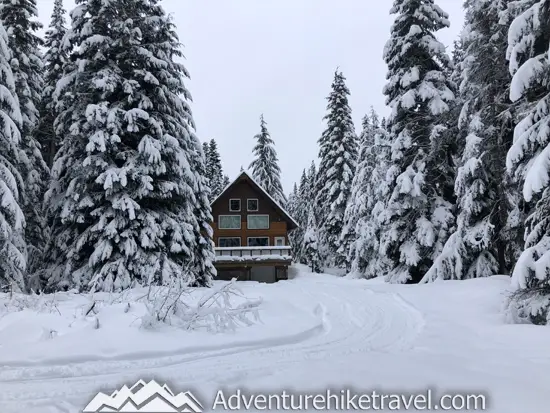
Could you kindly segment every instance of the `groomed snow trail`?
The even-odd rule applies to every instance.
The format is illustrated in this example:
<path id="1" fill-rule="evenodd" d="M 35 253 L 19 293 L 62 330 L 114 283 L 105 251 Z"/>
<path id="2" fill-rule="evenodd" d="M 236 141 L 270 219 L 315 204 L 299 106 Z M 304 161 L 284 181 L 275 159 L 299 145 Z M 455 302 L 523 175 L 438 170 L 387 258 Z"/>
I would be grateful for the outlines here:
<path id="1" fill-rule="evenodd" d="M 172 383 L 217 386 L 246 384 L 284 370 L 307 371 L 312 364 L 338 359 L 339 365 L 349 357 L 370 353 L 399 353 L 411 349 L 424 325 L 422 314 L 397 294 L 373 291 L 363 284 L 326 276 L 312 276 L 270 285 L 262 285 L 260 295 L 269 288 L 274 297 L 285 297 L 281 304 L 293 303 L 297 316 L 314 315 L 315 323 L 301 332 L 287 335 L 282 330 L 276 339 L 246 341 L 246 328 L 236 332 L 244 337 L 241 342 L 213 347 L 198 348 L 175 354 L 156 356 L 152 353 L 111 360 L 68 361 L 62 364 L 51 363 L 3 366 L 0 370 L 0 412 L 77 412 L 100 390 L 108 391 L 144 378 L 156 378 Z M 277 382 L 280 389 L 293 383 Z"/>

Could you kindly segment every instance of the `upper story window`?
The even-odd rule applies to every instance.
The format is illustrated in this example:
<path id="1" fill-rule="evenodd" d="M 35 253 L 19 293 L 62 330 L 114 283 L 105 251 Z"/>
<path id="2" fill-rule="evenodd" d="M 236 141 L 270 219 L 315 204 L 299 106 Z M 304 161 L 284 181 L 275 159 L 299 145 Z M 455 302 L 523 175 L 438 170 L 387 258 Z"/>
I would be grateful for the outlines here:
<path id="1" fill-rule="evenodd" d="M 247 199 L 247 211 L 253 211 L 251 212 L 258 211 L 259 207 L 258 199 Z"/>
<path id="2" fill-rule="evenodd" d="M 241 216 L 239 215 L 220 215 L 218 218 L 218 229 L 241 229 Z"/>
<path id="3" fill-rule="evenodd" d="M 248 215 L 247 218 L 247 228 L 250 229 L 269 229 L 269 215 Z"/>
<path id="4" fill-rule="evenodd" d="M 240 212 L 241 210 L 241 200 L 239 199 L 230 199 L 229 204 L 229 208 L 230 212 Z"/>

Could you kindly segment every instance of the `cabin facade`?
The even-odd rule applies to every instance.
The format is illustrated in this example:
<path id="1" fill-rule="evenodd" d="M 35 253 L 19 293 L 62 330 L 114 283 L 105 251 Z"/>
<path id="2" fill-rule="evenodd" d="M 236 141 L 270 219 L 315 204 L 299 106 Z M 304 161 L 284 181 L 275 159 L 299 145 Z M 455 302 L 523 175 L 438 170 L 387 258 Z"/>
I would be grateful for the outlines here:
<path id="1" fill-rule="evenodd" d="M 299 226 L 296 222 L 247 172 L 241 172 L 237 178 L 211 203 L 213 219 L 212 224 L 216 258 L 214 264 L 218 273 L 218 279 L 229 280 L 233 278 L 264 282 L 275 282 L 282 279 L 288 279 L 288 267 L 292 261 L 291 251 L 288 233 Z"/>

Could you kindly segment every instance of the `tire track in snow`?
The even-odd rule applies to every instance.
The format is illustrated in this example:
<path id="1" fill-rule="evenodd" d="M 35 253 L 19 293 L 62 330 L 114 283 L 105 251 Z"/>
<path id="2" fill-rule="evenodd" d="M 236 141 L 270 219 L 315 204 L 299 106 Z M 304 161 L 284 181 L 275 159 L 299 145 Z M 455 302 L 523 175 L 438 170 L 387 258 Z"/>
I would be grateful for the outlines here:
<path id="1" fill-rule="evenodd" d="M 409 349 L 422 329 L 424 321 L 421 314 L 401 297 L 395 294 L 374 292 L 366 287 L 349 281 L 343 282 L 325 282 L 300 280 L 299 282 L 286 282 L 284 286 L 290 300 L 300 300 L 307 296 L 306 302 L 317 303 L 312 310 L 319 319 L 319 324 L 297 335 L 235 346 L 228 349 L 205 351 L 158 358 L 77 363 L 61 366 L 45 366 L 14 368 L 0 371 L 0 406 L 4 403 L 15 403 L 20 409 L 26 400 L 33 402 L 79 398 L 87 399 L 101 388 L 117 388 L 124 382 L 131 383 L 139 378 L 156 376 L 167 380 L 193 382 L 234 383 L 245 378 L 268 376 L 273 370 L 300 364 L 307 365 L 308 360 L 322 360 L 337 356 L 369 352 L 397 352 Z"/>

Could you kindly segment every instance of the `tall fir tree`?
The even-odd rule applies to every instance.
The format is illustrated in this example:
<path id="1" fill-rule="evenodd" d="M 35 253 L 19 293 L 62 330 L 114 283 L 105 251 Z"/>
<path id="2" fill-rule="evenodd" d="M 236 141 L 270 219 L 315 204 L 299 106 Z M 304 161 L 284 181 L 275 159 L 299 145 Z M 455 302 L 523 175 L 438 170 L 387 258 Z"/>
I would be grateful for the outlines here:
<path id="1" fill-rule="evenodd" d="M 39 118 L 39 108 L 43 86 L 42 72 L 43 68 L 42 56 L 39 49 L 44 43 L 36 33 L 42 28 L 42 24 L 37 21 L 37 14 L 36 0 L 0 0 L 0 17 L 8 34 L 8 45 L 12 52 L 12 70 L 14 75 L 23 118 L 23 134 L 27 135 L 34 131 Z"/>
<path id="2" fill-rule="evenodd" d="M 212 175 L 210 165 L 210 158 L 209 143 L 207 142 L 203 142 L 202 145 L 203 156 L 205 161 L 206 171 L 206 175 L 205 175 L 209 183 L 211 181 L 212 177 Z"/>
<path id="3" fill-rule="evenodd" d="M 24 177 L 19 168 L 20 164 L 28 164 L 29 160 L 21 147 L 22 141 L 20 130 L 22 123 L 22 118 L 16 92 L 16 82 L 10 66 L 12 58 L 11 52 L 8 46 L 8 36 L 0 21 L 0 87 L 3 91 L 0 95 L 0 116 L 2 123 L 0 130 L 0 148 L 2 155 L 0 159 L 0 220 L 2 224 L 2 231 L 0 231 L 0 291 L 10 290 L 25 291 L 25 277 L 27 254 L 24 236 L 25 219 L 20 202 L 21 198 L 20 194 L 24 191 Z"/>
<path id="4" fill-rule="evenodd" d="M 445 242 L 453 221 L 452 184 L 454 180 L 452 158 L 449 152 L 449 145 L 444 116 L 450 109 L 455 98 L 453 85 L 449 78 L 451 63 L 443 45 L 435 37 L 434 32 L 449 26 L 448 15 L 439 8 L 433 0 L 394 0 L 391 13 L 397 15 L 391 30 L 391 36 L 384 50 L 384 58 L 388 66 L 387 84 L 384 89 L 388 104 L 392 110 L 388 123 L 392 141 L 391 165 L 388 171 L 389 197 L 385 212 L 385 225 L 382 236 L 383 251 L 392 264 L 387 280 L 395 283 L 418 282 L 428 270 Z"/>
<path id="5" fill-rule="evenodd" d="M 358 277 L 371 278 L 385 274 L 387 266 L 383 256 L 379 253 L 380 245 L 380 217 L 385 208 L 388 186 L 385 181 L 390 155 L 390 148 L 387 133 L 379 124 L 377 115 L 373 110 L 364 118 L 360 152 L 356 173 L 353 181 L 352 192 L 346 211 L 346 225 L 353 228 L 344 228 L 343 237 L 350 233 L 354 234 L 350 241 L 347 258 L 348 268 L 353 275 Z"/>
<path id="6" fill-rule="evenodd" d="M 181 56 L 180 45 L 173 23 L 156 0 L 114 0 L 108 3 L 101 0 L 79 0 L 71 15 L 73 24 L 66 37 L 73 51 L 56 92 L 60 113 L 56 122 L 56 133 L 64 137 L 52 170 L 53 180 L 46 197 L 53 220 L 53 235 L 48 256 L 51 260 L 49 284 L 51 289 L 68 288 L 87 290 L 117 291 L 137 285 L 167 284 L 175 279 L 190 285 L 209 285 L 215 272 L 212 265 L 213 249 L 209 235 L 203 232 L 211 220 L 204 157 L 198 140 L 193 132 L 194 124 L 189 104 L 191 97 L 183 81 L 189 75 L 183 65 L 174 61 Z"/>
<path id="7" fill-rule="evenodd" d="M 478 278 L 511 271 L 506 256 L 511 240 L 505 240 L 502 233 L 508 224 L 511 208 L 506 176 L 505 159 L 507 149 L 512 145 L 513 131 L 513 115 L 509 98 L 510 75 L 506 65 L 507 33 L 509 22 L 501 19 L 502 13 L 507 10 L 507 3 L 511 0 L 467 0 L 465 4 L 466 14 L 466 25 L 462 34 L 461 48 L 460 99 L 463 103 L 459 121 L 459 137 L 464 139 L 462 154 L 455 183 L 455 192 L 457 196 L 457 228 L 450 237 L 442 253 L 423 280 Z"/>
<path id="8" fill-rule="evenodd" d="M 194 126 L 190 106 L 185 109 L 189 116 L 189 133 L 187 137 L 188 143 L 182 147 L 187 149 L 187 155 L 191 161 L 190 169 L 194 174 L 194 178 L 188 181 L 188 185 L 193 185 L 195 198 L 192 203 L 194 206 L 191 216 L 181 216 L 182 220 L 188 221 L 193 229 L 194 241 L 190 244 L 194 246 L 192 253 L 192 263 L 189 267 L 192 277 L 187 280 L 190 286 L 197 287 L 211 287 L 213 279 L 217 274 L 214 264 L 215 259 L 212 223 L 214 219 L 211 213 L 211 192 L 206 172 L 207 164 L 203 154 L 200 142 L 193 132 Z M 175 28 L 168 18 L 164 22 L 165 33 L 171 35 L 170 39 L 176 43 L 177 39 Z M 159 17 L 166 17 L 162 8 L 158 7 L 154 9 Z"/>
<path id="9" fill-rule="evenodd" d="M 522 185 L 522 194 L 529 207 L 529 215 L 526 221 L 525 242 L 524 249 L 515 266 L 512 277 L 512 284 L 517 290 L 512 303 L 521 318 L 529 319 L 536 324 L 550 324 L 550 167 L 548 161 L 550 150 L 550 69 L 548 45 L 550 41 L 550 0 L 512 2 L 511 7 L 522 7 L 524 12 L 515 18 L 509 29 L 507 57 L 512 78 L 510 89 L 510 99 L 520 106 L 523 117 L 515 128 L 513 145 L 507 154 L 507 168 L 513 175 L 516 181 Z"/>
<path id="10" fill-rule="evenodd" d="M 299 191 L 298 186 L 295 182 L 293 188 L 287 200 L 286 209 L 289 214 L 296 219 L 296 215 L 298 211 L 299 197 Z M 294 230 L 289 233 L 289 239 L 290 245 L 292 249 L 292 255 L 295 261 L 297 260 L 299 254 L 296 249 L 297 245 L 293 238 L 293 233 L 296 231 Z"/>
<path id="11" fill-rule="evenodd" d="M 320 161 L 316 181 L 316 219 L 319 224 L 320 252 L 326 261 L 324 265 L 345 267 L 345 258 L 348 252 L 340 250 L 342 244 L 340 236 L 344 226 L 344 216 L 346 207 L 351 191 L 352 182 L 355 172 L 358 153 L 358 141 L 353 122 L 351 109 L 348 102 L 349 90 L 345 82 L 345 78 L 341 71 L 337 70 L 334 75 L 331 92 L 328 98 L 327 113 L 324 118 L 328 124 L 319 141 L 319 157 Z"/>
<path id="12" fill-rule="evenodd" d="M 378 117 L 372 107 L 370 113 L 363 117 L 362 126 L 363 129 L 359 139 L 359 147 L 357 163 L 357 169 L 352 182 L 350 196 L 348 200 L 344 216 L 344 225 L 340 236 L 341 238 L 340 245 L 338 253 L 345 257 L 345 265 L 348 272 L 351 268 L 351 262 L 353 261 L 354 253 L 351 249 L 353 241 L 357 238 L 356 227 L 361 212 L 367 202 L 375 201 L 372 199 L 363 199 L 362 187 L 359 176 L 359 165 L 362 164 L 369 168 L 374 168 L 374 164 L 375 160 L 370 157 L 371 152 L 374 145 L 374 138 L 375 132 L 379 127 Z"/>
<path id="13" fill-rule="evenodd" d="M 293 256 L 296 262 L 302 262 L 302 250 L 304 238 L 304 234 L 307 226 L 307 214 L 311 203 L 308 197 L 309 191 L 309 183 L 306 170 L 304 169 L 302 173 L 299 186 L 295 184 L 295 189 L 289 199 L 289 205 L 288 210 L 292 217 L 296 220 L 299 225 L 299 227 L 293 230 L 289 235 Z"/>
<path id="14" fill-rule="evenodd" d="M 28 164 L 21 164 L 20 168 L 25 180 L 25 190 L 21 192 L 21 203 L 26 219 L 25 235 L 27 242 L 29 257 L 26 269 L 30 272 L 34 272 L 41 263 L 45 240 L 46 223 L 41 208 L 42 200 L 49 174 L 47 166 L 43 159 L 40 146 L 35 137 L 39 119 L 39 109 L 43 87 L 43 63 L 40 48 L 44 44 L 36 32 L 43 27 L 37 20 L 36 0 L 0 0 L 0 18 L 8 35 L 8 45 L 12 54 L 11 66 L 14 78 L 22 116 L 21 135 L 21 145 L 29 160 Z"/>
<path id="15" fill-rule="evenodd" d="M 223 190 L 225 188 L 224 183 L 224 177 L 220 154 L 218 149 L 217 142 L 212 138 L 209 143 L 208 150 L 208 166 L 210 177 L 211 200 L 214 200 Z"/>
<path id="16" fill-rule="evenodd" d="M 256 144 L 253 149 L 254 159 L 249 167 L 253 177 L 275 201 L 282 205 L 286 205 L 287 200 L 281 182 L 281 171 L 278 163 L 278 159 L 273 140 L 267 128 L 267 124 L 262 114 L 260 120 L 260 125 L 261 129 L 260 133 L 255 136 Z"/>
<path id="17" fill-rule="evenodd" d="M 303 245 L 303 251 L 302 253 L 305 261 L 310 268 L 312 272 L 320 273 L 322 268 L 322 257 L 319 251 L 319 243 L 318 230 L 319 226 L 316 220 L 313 205 L 308 212 L 307 226 L 304 234 Z"/>
<path id="18" fill-rule="evenodd" d="M 297 202 L 298 200 L 298 185 L 294 182 L 293 189 L 288 198 L 287 206 L 287 210 L 290 215 L 293 216 L 295 215 Z"/>
<path id="19" fill-rule="evenodd" d="M 223 185 L 224 190 L 231 182 L 229 176 L 225 175 L 224 174 Z"/>
<path id="20" fill-rule="evenodd" d="M 63 39 L 67 30 L 65 16 L 66 11 L 63 7 L 63 0 L 55 0 L 50 26 L 45 35 L 44 76 L 44 84 L 40 108 L 40 119 L 36 133 L 36 137 L 41 146 L 43 156 L 44 160 L 50 168 L 53 164 L 53 160 L 60 145 L 59 139 L 55 134 L 54 122 L 58 114 L 56 102 L 54 95 L 57 83 L 63 77 L 63 68 L 67 60 L 67 52 L 63 45 Z"/>
<path id="21" fill-rule="evenodd" d="M 300 201 L 298 207 L 299 211 L 296 218 L 301 227 L 294 231 L 297 232 L 296 237 L 300 238 L 295 242 L 300 243 L 297 247 L 299 251 L 298 261 L 303 264 L 308 264 L 307 258 L 304 254 L 304 240 L 305 232 L 308 227 L 308 221 L 310 212 L 314 206 L 316 190 L 317 168 L 315 163 L 313 160 L 300 183 L 299 194 Z M 316 235 L 317 233 L 319 228 L 316 228 Z"/>

